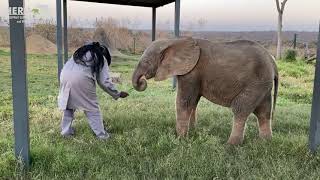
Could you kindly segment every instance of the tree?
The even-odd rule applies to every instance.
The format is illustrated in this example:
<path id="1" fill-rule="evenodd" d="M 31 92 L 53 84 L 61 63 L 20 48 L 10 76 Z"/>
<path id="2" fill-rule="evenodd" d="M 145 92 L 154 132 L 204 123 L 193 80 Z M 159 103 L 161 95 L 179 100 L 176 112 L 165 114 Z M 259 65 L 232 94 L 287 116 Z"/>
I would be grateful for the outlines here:
<path id="1" fill-rule="evenodd" d="M 277 59 L 281 59 L 282 55 L 282 36 L 283 20 L 283 15 L 285 6 L 288 0 L 283 0 L 280 4 L 279 0 L 275 0 L 276 2 L 277 9 L 278 13 L 278 25 L 277 34 L 278 38 L 277 43 L 277 48 L 276 57 Z"/>
<path id="2" fill-rule="evenodd" d="M 36 8 L 34 8 L 31 10 L 32 14 L 32 21 L 30 20 L 32 28 L 33 28 L 33 32 L 35 27 L 35 26 L 38 22 L 39 21 L 35 18 L 39 15 L 40 15 L 40 9 Z"/>
<path id="3" fill-rule="evenodd" d="M 4 26 L 9 25 L 9 23 L 7 19 L 3 17 L 0 16 L 0 26 Z"/>
<path id="4" fill-rule="evenodd" d="M 33 30 L 32 28 L 33 33 L 37 34 L 45 38 L 54 43 L 56 43 L 56 26 L 53 20 L 40 20 L 39 22 L 33 25 Z"/>
<path id="5" fill-rule="evenodd" d="M 36 8 L 34 8 L 30 11 L 32 11 L 33 18 L 34 18 L 38 15 L 40 15 L 40 9 Z"/>

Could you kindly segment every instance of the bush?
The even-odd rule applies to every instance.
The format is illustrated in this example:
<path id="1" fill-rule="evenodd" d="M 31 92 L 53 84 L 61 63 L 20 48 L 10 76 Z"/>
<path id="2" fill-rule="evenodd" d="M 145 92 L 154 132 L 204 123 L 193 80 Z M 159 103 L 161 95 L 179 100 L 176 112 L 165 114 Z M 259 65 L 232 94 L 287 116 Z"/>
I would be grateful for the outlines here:
<path id="1" fill-rule="evenodd" d="M 37 34 L 47 39 L 53 43 L 56 43 L 56 25 L 54 21 L 52 20 L 42 20 L 33 25 L 32 30 L 31 28 L 32 32 L 31 33 Z"/>
<path id="2" fill-rule="evenodd" d="M 129 29 L 130 23 L 130 22 L 125 23 L 121 23 L 117 20 L 112 18 L 107 18 L 109 19 L 101 19 L 96 22 L 96 29 L 94 37 L 94 39 L 101 39 L 98 41 L 104 41 L 104 43 L 109 45 L 109 47 L 123 51 L 129 51 L 132 53 L 142 53 L 146 47 L 150 44 L 151 40 L 150 36 L 148 33 L 141 31 Z"/>
<path id="3" fill-rule="evenodd" d="M 285 53 L 285 60 L 291 61 L 295 61 L 297 56 L 297 51 L 293 49 L 288 49 Z"/>
<path id="4" fill-rule="evenodd" d="M 82 46 L 86 43 L 92 40 L 93 34 L 90 30 L 87 30 L 83 28 L 77 28 L 71 27 L 69 28 L 68 29 L 68 46 L 72 48 L 77 48 Z"/>
<path id="5" fill-rule="evenodd" d="M 0 47 L 10 47 L 9 38 L 10 40 L 9 36 L 10 36 L 9 32 L 9 28 L 7 27 L 0 27 Z"/>

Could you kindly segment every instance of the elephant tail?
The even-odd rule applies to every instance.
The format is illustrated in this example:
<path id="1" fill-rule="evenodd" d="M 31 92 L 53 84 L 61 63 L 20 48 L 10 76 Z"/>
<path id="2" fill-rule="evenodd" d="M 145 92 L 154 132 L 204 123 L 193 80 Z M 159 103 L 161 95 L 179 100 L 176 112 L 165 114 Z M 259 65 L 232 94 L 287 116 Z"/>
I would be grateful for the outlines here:
<path id="1" fill-rule="evenodd" d="M 272 115 L 272 119 L 274 119 L 274 113 L 276 105 L 277 98 L 278 94 L 278 72 L 276 72 L 274 79 L 274 89 L 273 104 Z"/>

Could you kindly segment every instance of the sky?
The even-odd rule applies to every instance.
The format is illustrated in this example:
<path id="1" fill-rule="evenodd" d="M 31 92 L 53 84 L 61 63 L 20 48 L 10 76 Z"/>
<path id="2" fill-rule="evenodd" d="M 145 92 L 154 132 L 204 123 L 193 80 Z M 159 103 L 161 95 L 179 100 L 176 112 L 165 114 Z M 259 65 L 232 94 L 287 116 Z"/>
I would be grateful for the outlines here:
<path id="1" fill-rule="evenodd" d="M 277 24 L 277 13 L 275 0 L 181 0 L 181 29 L 188 30 L 234 31 L 265 31 L 276 30 Z M 151 29 L 151 8 L 124 6 L 105 4 L 81 2 L 77 2 L 68 0 L 68 11 L 69 25 L 75 26 L 90 27 L 96 18 L 106 18 L 111 17 L 123 22 L 129 19 L 133 28 L 142 29 Z M 284 14 L 284 30 L 307 31 L 318 31 L 320 16 L 320 0 L 288 0 Z M 33 18 L 31 11 L 34 8 L 39 8 L 40 14 L 35 18 L 51 19 L 55 19 L 55 0 L 25 0 L 25 13 L 27 21 L 31 22 Z M 163 29 L 172 29 L 174 20 L 174 3 L 157 8 L 157 27 Z M 0 0 L 0 16 L 8 19 L 8 0 Z M 197 21 L 204 20 L 205 24 L 201 26 Z"/>

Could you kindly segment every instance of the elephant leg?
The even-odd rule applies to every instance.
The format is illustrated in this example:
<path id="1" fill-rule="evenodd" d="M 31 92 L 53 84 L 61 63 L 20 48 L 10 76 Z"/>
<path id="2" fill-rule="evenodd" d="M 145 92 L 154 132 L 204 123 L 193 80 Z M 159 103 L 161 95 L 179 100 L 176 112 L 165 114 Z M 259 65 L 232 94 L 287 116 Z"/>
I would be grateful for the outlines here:
<path id="1" fill-rule="evenodd" d="M 183 137 L 187 135 L 190 128 L 194 126 L 195 125 L 196 117 L 196 110 L 197 102 L 195 97 L 186 97 L 182 95 L 179 95 L 179 91 L 177 96 L 176 103 L 176 129 L 178 136 L 182 136 Z"/>
<path id="2" fill-rule="evenodd" d="M 272 103 L 272 99 L 271 92 L 270 92 L 255 110 L 254 113 L 258 119 L 259 131 L 259 137 L 265 139 L 270 139 L 272 136 L 271 119 Z"/>
<path id="3" fill-rule="evenodd" d="M 232 110 L 234 114 L 234 119 L 232 129 L 232 131 L 229 138 L 228 143 L 233 145 L 237 145 L 242 143 L 244 139 L 244 136 L 246 121 L 248 117 L 256 108 L 262 101 L 264 99 L 266 92 L 265 86 L 262 86 L 258 84 L 257 85 L 253 84 L 252 86 L 249 86 L 232 101 L 231 106 Z"/>
<path id="4" fill-rule="evenodd" d="M 196 109 L 200 96 L 198 95 L 198 91 L 195 91 L 194 87 L 190 84 L 183 83 L 179 83 L 179 78 L 178 81 L 178 88 L 176 100 L 176 131 L 178 136 L 180 136 L 185 137 L 188 133 L 189 129 L 195 125 L 196 119 Z M 192 87 L 194 88 L 189 88 Z"/>
<path id="5" fill-rule="evenodd" d="M 235 115 L 234 118 L 233 122 L 232 131 L 229 138 L 227 143 L 233 145 L 237 145 L 242 144 L 242 143 L 244 139 L 244 134 L 246 123 L 247 117 L 249 116 L 243 116 Z"/>
<path id="6" fill-rule="evenodd" d="M 199 96 L 196 101 L 194 107 L 195 108 L 191 111 L 190 122 L 190 128 L 195 128 L 195 127 L 197 120 L 197 115 L 196 117 L 197 111 L 197 105 L 200 99 L 200 96 Z"/>

